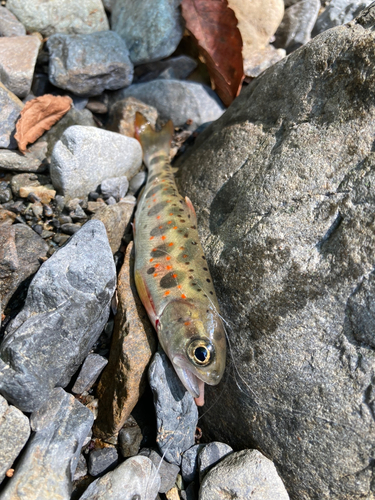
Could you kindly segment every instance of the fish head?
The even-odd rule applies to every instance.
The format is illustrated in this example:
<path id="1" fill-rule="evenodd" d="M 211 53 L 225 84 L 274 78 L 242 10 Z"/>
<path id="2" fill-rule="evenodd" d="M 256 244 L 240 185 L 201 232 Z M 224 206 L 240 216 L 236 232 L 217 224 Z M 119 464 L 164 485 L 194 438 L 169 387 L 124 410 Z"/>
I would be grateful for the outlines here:
<path id="1" fill-rule="evenodd" d="M 203 404 L 204 383 L 211 385 L 215 385 L 219 383 L 224 373 L 226 356 L 226 345 L 225 330 L 221 319 L 217 311 L 212 307 L 204 307 L 182 300 L 176 300 L 166 306 L 160 318 L 158 330 L 158 334 L 161 345 L 171 361 L 178 376 L 185 387 L 196 400 L 198 405 Z"/>

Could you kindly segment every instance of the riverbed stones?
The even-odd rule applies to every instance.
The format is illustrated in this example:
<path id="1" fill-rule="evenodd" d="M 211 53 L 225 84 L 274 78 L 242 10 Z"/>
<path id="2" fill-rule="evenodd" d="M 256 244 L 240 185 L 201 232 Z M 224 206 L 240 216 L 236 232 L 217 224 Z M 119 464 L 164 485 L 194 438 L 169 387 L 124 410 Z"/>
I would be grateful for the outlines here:
<path id="1" fill-rule="evenodd" d="M 100 221 L 90 221 L 76 233 L 65 246 L 56 251 L 49 260 L 44 263 L 30 285 L 24 308 L 9 325 L 0 348 L 0 391 L 8 400 L 24 411 L 34 411 L 46 400 L 54 387 L 58 385 L 65 387 L 101 333 L 108 318 L 110 303 L 116 284 L 115 268 L 104 226 Z"/>
<path id="2" fill-rule="evenodd" d="M 159 474 L 161 481 L 159 489 L 159 493 L 165 493 L 169 491 L 175 484 L 177 476 L 180 470 L 179 466 L 174 464 L 169 463 L 164 460 L 157 451 L 147 448 L 143 448 L 140 453 L 141 456 L 146 456 L 152 461 L 156 468 Z"/>
<path id="3" fill-rule="evenodd" d="M 86 391 L 89 391 L 96 381 L 102 371 L 107 364 L 108 360 L 99 354 L 91 353 L 86 357 L 76 381 L 72 388 L 72 392 L 76 394 L 81 394 Z"/>
<path id="4" fill-rule="evenodd" d="M 233 449 L 228 445 L 224 443 L 218 442 L 211 442 L 206 445 L 200 452 L 198 456 L 198 462 L 199 474 L 200 482 L 202 482 L 203 477 L 207 474 L 209 470 L 213 468 L 216 464 L 229 454 L 233 452 Z"/>
<path id="5" fill-rule="evenodd" d="M 17 149 L 17 143 L 14 138 L 16 121 L 18 120 L 21 111 L 23 107 L 23 103 L 17 97 L 17 96 L 10 91 L 0 82 L 0 148 Z"/>
<path id="6" fill-rule="evenodd" d="M 117 177 L 106 179 L 101 183 L 100 187 L 102 198 L 107 199 L 112 196 L 116 201 L 118 201 L 126 195 L 129 186 L 129 182 L 126 176 Z"/>
<path id="7" fill-rule="evenodd" d="M 140 65 L 135 68 L 134 77 L 137 83 L 141 83 L 157 79 L 157 78 L 168 79 L 175 79 L 184 80 L 196 69 L 197 63 L 194 59 L 186 55 L 181 55 L 179 56 L 173 57 L 160 61 Z"/>
<path id="8" fill-rule="evenodd" d="M 141 429 L 134 418 L 130 415 L 126 421 L 124 425 L 120 431 L 118 437 L 119 448 L 123 457 L 126 458 L 139 454 L 138 453 L 143 436 Z"/>
<path id="9" fill-rule="evenodd" d="M 158 115 L 157 110 L 152 106 L 146 104 L 134 97 L 127 97 L 129 98 L 122 99 L 114 103 L 110 110 L 109 120 L 106 128 L 111 131 L 119 133 L 129 137 L 134 137 L 135 130 L 134 127 L 135 116 L 136 112 L 141 113 L 154 128 Z"/>
<path id="10" fill-rule="evenodd" d="M 352 21 L 363 9 L 372 3 L 372 0 L 332 0 L 317 20 L 313 30 L 313 36 L 314 36 L 336 26 Z"/>
<path id="11" fill-rule="evenodd" d="M 116 448 L 112 447 L 106 447 L 101 449 L 93 450 L 90 452 L 88 462 L 88 470 L 91 476 L 96 477 L 104 474 L 115 468 L 118 463 L 118 454 Z"/>
<path id="12" fill-rule="evenodd" d="M 26 31 L 24 26 L 18 20 L 6 7 L 0 6 L 0 37 L 5 37 L 22 36 L 26 35 Z"/>
<path id="13" fill-rule="evenodd" d="M 55 34 L 48 39 L 47 44 L 50 56 L 49 69 L 49 79 L 54 86 L 70 91 L 77 96 L 92 96 L 101 94 L 105 90 L 115 90 L 129 86 L 133 77 L 133 68 L 125 42 L 118 34 L 112 31 L 103 31 L 95 33 L 80 35 Z"/>
<path id="14" fill-rule="evenodd" d="M 47 168 L 41 156 L 42 151 L 38 151 L 38 155 L 32 152 L 33 147 L 39 149 L 39 144 L 42 145 L 42 149 L 46 152 L 47 148 L 47 144 L 44 140 L 44 142 L 34 144 L 24 155 L 17 151 L 13 151 L 5 149 L 0 149 L 0 169 L 15 172 L 42 172 Z"/>
<path id="15" fill-rule="evenodd" d="M 142 161 L 142 151 L 139 142 L 135 139 L 104 130 L 76 125 L 68 128 L 62 135 L 60 140 L 56 144 L 52 152 L 50 172 L 53 184 L 59 193 L 70 198 L 82 197 L 95 190 L 102 181 L 109 178 L 123 176 L 130 178 L 139 171 Z"/>

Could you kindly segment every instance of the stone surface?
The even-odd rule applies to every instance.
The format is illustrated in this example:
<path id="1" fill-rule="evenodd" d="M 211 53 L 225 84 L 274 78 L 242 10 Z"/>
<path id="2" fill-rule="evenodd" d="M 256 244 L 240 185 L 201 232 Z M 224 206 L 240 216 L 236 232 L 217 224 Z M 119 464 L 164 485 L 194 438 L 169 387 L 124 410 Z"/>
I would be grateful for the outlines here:
<path id="1" fill-rule="evenodd" d="M 149 369 L 149 381 L 154 398 L 154 403 L 157 421 L 157 443 L 160 450 L 167 461 L 177 465 L 181 465 L 182 454 L 195 443 L 195 434 L 198 418 L 198 412 L 197 407 L 191 395 L 186 391 L 174 370 L 169 360 L 163 351 L 158 351 L 155 355 Z"/>
<path id="2" fill-rule="evenodd" d="M 29 438 L 30 432 L 30 427 L 28 418 L 19 410 L 13 406 L 9 406 L 4 398 L 0 395 L 0 483 L 3 481 L 6 471 L 10 468 Z"/>
<path id="3" fill-rule="evenodd" d="M 23 224 L 17 224 L 10 226 L 1 225 L 0 230 L 0 297 L 1 301 L 0 306 L 2 312 L 7 305 L 9 300 L 23 282 L 37 271 L 41 265 L 42 259 L 46 257 L 48 246 L 41 237 L 36 234 L 32 229 Z"/>
<path id="4" fill-rule="evenodd" d="M 159 493 L 165 493 L 169 491 L 175 484 L 177 476 L 180 470 L 179 466 L 177 465 L 166 462 L 156 451 L 151 449 L 146 448 L 141 450 L 140 455 L 146 456 L 151 460 L 159 474 L 161 480 L 159 489 Z"/>
<path id="5" fill-rule="evenodd" d="M 129 186 L 129 182 L 126 176 L 116 177 L 110 179 L 106 179 L 101 183 L 100 188 L 104 199 L 111 197 L 115 198 L 116 201 L 118 201 L 126 195 Z"/>
<path id="6" fill-rule="evenodd" d="M 261 73 L 274 64 L 275 64 L 286 56 L 286 51 L 281 48 L 276 49 L 274 46 L 270 44 L 264 48 L 260 49 L 248 54 L 246 59 L 244 59 L 244 74 L 248 77 L 254 78 L 260 75 Z"/>
<path id="7" fill-rule="evenodd" d="M 55 33 L 66 33 L 71 34 L 90 33 L 109 29 L 108 21 L 101 0 L 84 0 L 77 2 L 74 0 L 66 0 L 62 2 L 59 0 L 7 0 L 7 7 L 21 22 L 29 32 L 38 32 L 47 37 Z"/>
<path id="8" fill-rule="evenodd" d="M 79 374 L 75 383 L 72 389 L 72 393 L 81 394 L 84 392 L 89 390 L 94 384 L 102 371 L 109 361 L 101 355 L 93 353 L 87 356 L 83 364 Z"/>
<path id="9" fill-rule="evenodd" d="M 95 477 L 106 473 L 113 469 L 117 466 L 118 460 L 118 454 L 116 448 L 112 447 L 110 447 L 90 451 L 88 462 L 88 468 L 89 474 Z"/>
<path id="10" fill-rule="evenodd" d="M 143 436 L 141 429 L 134 418 L 130 415 L 129 417 L 120 431 L 118 437 L 119 446 L 121 453 L 124 458 L 127 458 L 138 454 L 138 453 Z"/>
<path id="11" fill-rule="evenodd" d="M 364 8 L 372 3 L 372 0 L 357 0 L 353 1 L 347 0 L 331 0 L 329 4 L 318 18 L 313 30 L 313 36 L 314 36 L 336 26 L 352 21 Z"/>
<path id="12" fill-rule="evenodd" d="M 50 181 L 49 176 L 32 173 L 24 173 L 20 174 L 17 174 L 13 176 L 10 183 L 12 191 L 15 196 L 20 196 L 20 190 L 27 187 L 34 188 L 39 187 L 43 185 L 47 185 Z"/>
<path id="13" fill-rule="evenodd" d="M 199 500 L 211 500 L 214 498 L 220 500 L 289 500 L 289 496 L 279 476 L 273 463 L 256 450 L 245 450 L 235 453 L 224 459 L 209 472 L 204 478 L 199 491 Z"/>
<path id="14" fill-rule="evenodd" d="M 141 171 L 132 178 L 129 185 L 129 194 L 137 194 L 138 190 L 142 187 L 146 180 L 147 174 L 145 171 Z"/>
<path id="15" fill-rule="evenodd" d="M 206 445 L 200 452 L 198 456 L 199 477 L 201 483 L 203 478 L 207 474 L 209 470 L 225 457 L 234 451 L 229 445 L 219 442 L 211 442 Z"/>
<path id="16" fill-rule="evenodd" d="M 122 134 L 129 137 L 134 137 L 135 130 L 134 129 L 135 114 L 138 110 L 151 124 L 154 128 L 158 115 L 157 110 L 152 106 L 150 106 L 133 97 L 129 97 L 116 102 L 111 108 L 107 128 L 108 130 Z"/>
<path id="17" fill-rule="evenodd" d="M 132 243 L 127 248 L 124 263 L 118 276 L 117 295 L 118 303 L 113 336 L 108 364 L 101 377 L 97 392 L 99 396 L 99 412 L 95 425 L 96 435 L 104 439 L 110 439 L 117 436 L 143 392 L 146 384 L 147 370 L 148 365 L 156 346 L 156 335 L 149 321 L 146 313 L 136 291 L 133 272 L 134 264 L 134 257 L 132 253 Z"/>
<path id="18" fill-rule="evenodd" d="M 5 487 L 1 495 L 2 500 L 32 500 L 53 499 L 70 500 L 71 484 L 79 458 L 82 445 L 93 423 L 93 417 L 90 411 L 86 408 L 71 395 L 66 393 L 62 388 L 56 388 L 41 408 L 31 416 L 31 427 L 34 432 L 17 466 L 15 474 Z"/>
<path id="19" fill-rule="evenodd" d="M 35 186 L 37 187 L 29 186 L 21 187 L 19 191 L 19 196 L 22 198 L 28 198 L 31 193 L 35 195 L 44 204 L 48 204 L 51 200 L 55 198 L 56 192 L 53 188 L 53 186 L 49 184 L 42 186 Z"/>
<path id="20" fill-rule="evenodd" d="M 137 456 L 128 459 L 113 471 L 98 479 L 91 484 L 80 498 L 80 500 L 134 500 L 138 499 L 145 500 L 155 500 L 159 489 L 160 479 L 155 467 L 147 457 Z"/>
<path id="21" fill-rule="evenodd" d="M 182 477 L 185 483 L 189 483 L 193 481 L 198 479 L 197 475 L 198 473 L 198 456 L 200 452 L 201 452 L 205 445 L 200 443 L 199 445 L 195 445 L 190 448 L 183 453 L 181 464 L 181 469 Z"/>
<path id="22" fill-rule="evenodd" d="M 5 203 L 11 200 L 12 198 L 12 191 L 11 191 L 9 183 L 4 181 L 1 181 L 0 184 L 0 204 Z"/>
<path id="23" fill-rule="evenodd" d="M 172 57 L 168 59 L 151 63 L 140 65 L 135 68 L 134 77 L 137 83 L 141 83 L 157 79 L 157 78 L 168 79 L 177 79 L 182 80 L 187 78 L 197 67 L 197 62 L 192 58 L 186 55 L 179 55 L 181 56 Z"/>
<path id="24" fill-rule="evenodd" d="M 42 153 L 41 149 L 46 152 L 47 148 L 47 142 L 37 143 L 30 148 L 30 150 L 24 154 L 17 151 L 13 151 L 5 149 L 0 149 L 0 169 L 15 172 L 42 172 L 46 169 L 46 165 L 43 162 Z M 34 152 L 33 153 L 33 146 L 34 146 Z"/>
<path id="25" fill-rule="evenodd" d="M 49 69 L 49 78 L 52 84 L 60 88 L 69 90 L 74 94 L 80 96 L 88 96 L 99 95 L 105 90 L 115 90 L 129 86 L 133 77 L 133 68 L 126 45 L 122 38 L 113 31 L 103 31 L 84 35 L 77 35 L 55 34 L 48 39 L 47 44 L 50 56 Z"/>
<path id="26" fill-rule="evenodd" d="M 17 149 L 17 143 L 14 138 L 16 121 L 18 120 L 21 111 L 23 107 L 23 103 L 10 91 L 0 82 L 0 148 Z"/>
<path id="27" fill-rule="evenodd" d="M 87 467 L 85 456 L 81 453 L 79 457 L 76 469 L 73 477 L 73 481 L 77 481 L 87 475 L 88 472 Z M 86 445 L 84 441 L 83 446 Z"/>
<path id="28" fill-rule="evenodd" d="M 160 0 L 156 2 L 153 0 L 144 0 L 141 2 L 135 2 L 132 0 L 116 0 L 113 6 L 112 13 L 112 29 L 116 32 L 124 39 L 129 50 L 131 60 L 136 65 L 162 59 L 173 53 L 182 38 L 184 30 L 184 23 L 179 8 L 180 0 Z"/>
<path id="29" fill-rule="evenodd" d="M 103 180 L 114 177 L 125 176 L 130 178 L 139 171 L 142 161 L 142 152 L 140 144 L 137 140 L 104 130 L 76 125 L 71 127 L 65 131 L 53 149 L 50 171 L 52 182 L 57 191 L 70 198 L 81 197 L 96 189 Z"/>
<path id="30" fill-rule="evenodd" d="M 211 269 L 223 317 L 229 322 L 228 333 L 232 355 L 228 360 L 229 367 L 220 386 L 206 388 L 206 406 L 216 405 L 199 421 L 206 439 L 219 440 L 237 449 L 255 446 L 273 460 L 292 498 L 308 500 L 351 500 L 372 495 L 372 452 L 375 432 L 373 375 L 375 367 L 375 354 L 368 339 L 374 319 L 372 306 L 375 235 L 373 227 L 374 199 L 372 190 L 375 160 L 373 151 L 375 71 L 374 42 L 375 8 L 371 7 L 355 22 L 323 33 L 254 80 L 234 102 L 224 116 L 198 136 L 194 146 L 181 162 L 178 184 L 181 194 L 189 196 L 196 210 L 201 240 Z"/>
<path id="31" fill-rule="evenodd" d="M 103 224 L 98 221 L 90 221 L 47 261 L 42 266 L 30 285 L 24 308 L 8 326 L 4 339 L 0 347 L 0 391 L 8 400 L 24 411 L 34 411 L 48 398 L 54 386 L 66 386 L 94 343 L 98 338 L 108 318 L 110 303 L 115 287 L 115 267 Z"/>
<path id="32" fill-rule="evenodd" d="M 158 112 L 159 116 L 162 120 L 172 120 L 174 126 L 181 126 L 185 124 L 187 120 L 191 120 L 196 129 L 200 124 L 218 119 L 224 111 L 224 108 L 217 96 L 210 88 L 204 85 L 196 83 L 174 80 L 166 80 L 160 79 L 151 82 L 135 84 L 126 89 L 115 92 L 111 99 L 117 100 L 132 96 L 147 104 L 156 108 Z"/>
<path id="33" fill-rule="evenodd" d="M 5 37 L 22 36 L 26 35 L 26 31 L 24 27 L 12 13 L 5 7 L 1 6 L 0 9 L 0 37 Z"/>

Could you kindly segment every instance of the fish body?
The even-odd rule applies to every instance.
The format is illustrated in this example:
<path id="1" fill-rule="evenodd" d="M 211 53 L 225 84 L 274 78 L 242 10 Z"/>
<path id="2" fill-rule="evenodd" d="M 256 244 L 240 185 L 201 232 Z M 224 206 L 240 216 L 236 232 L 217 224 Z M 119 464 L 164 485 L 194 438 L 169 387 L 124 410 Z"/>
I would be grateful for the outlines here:
<path id="1" fill-rule="evenodd" d="M 192 204 L 188 198 L 183 198 L 178 192 L 169 158 L 170 143 L 174 127 L 170 121 L 161 132 L 155 132 L 139 113 L 136 119 L 137 136 L 143 148 L 144 160 L 148 169 L 148 180 L 137 205 L 134 228 L 135 256 L 135 280 L 138 292 L 150 319 L 157 332 L 160 343 L 173 365 L 181 381 L 200 406 L 204 403 L 204 383 L 215 386 L 222 377 L 225 368 L 226 348 L 225 332 L 219 313 L 219 308 L 210 273 L 198 236 L 196 215 Z"/>

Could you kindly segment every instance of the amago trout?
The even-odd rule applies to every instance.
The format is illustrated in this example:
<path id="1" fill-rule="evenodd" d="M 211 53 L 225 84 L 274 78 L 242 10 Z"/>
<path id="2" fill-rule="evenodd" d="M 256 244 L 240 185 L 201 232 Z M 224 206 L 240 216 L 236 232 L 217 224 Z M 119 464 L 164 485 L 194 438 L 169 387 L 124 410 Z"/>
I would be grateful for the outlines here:
<path id="1" fill-rule="evenodd" d="M 191 202 L 187 197 L 183 199 L 178 193 L 172 170 L 168 160 L 173 128 L 172 122 L 168 122 L 161 132 L 155 132 L 141 114 L 137 113 L 135 124 L 137 138 L 142 146 L 145 163 L 148 169 L 147 183 L 139 200 L 135 216 L 134 232 L 135 252 L 135 281 L 139 295 L 156 330 L 161 345 L 171 361 L 181 381 L 200 407 L 204 402 L 204 383 L 211 385 L 218 384 L 225 370 L 226 348 L 225 330 L 218 312 L 219 308 L 207 263 L 198 237 L 196 215 Z"/>

